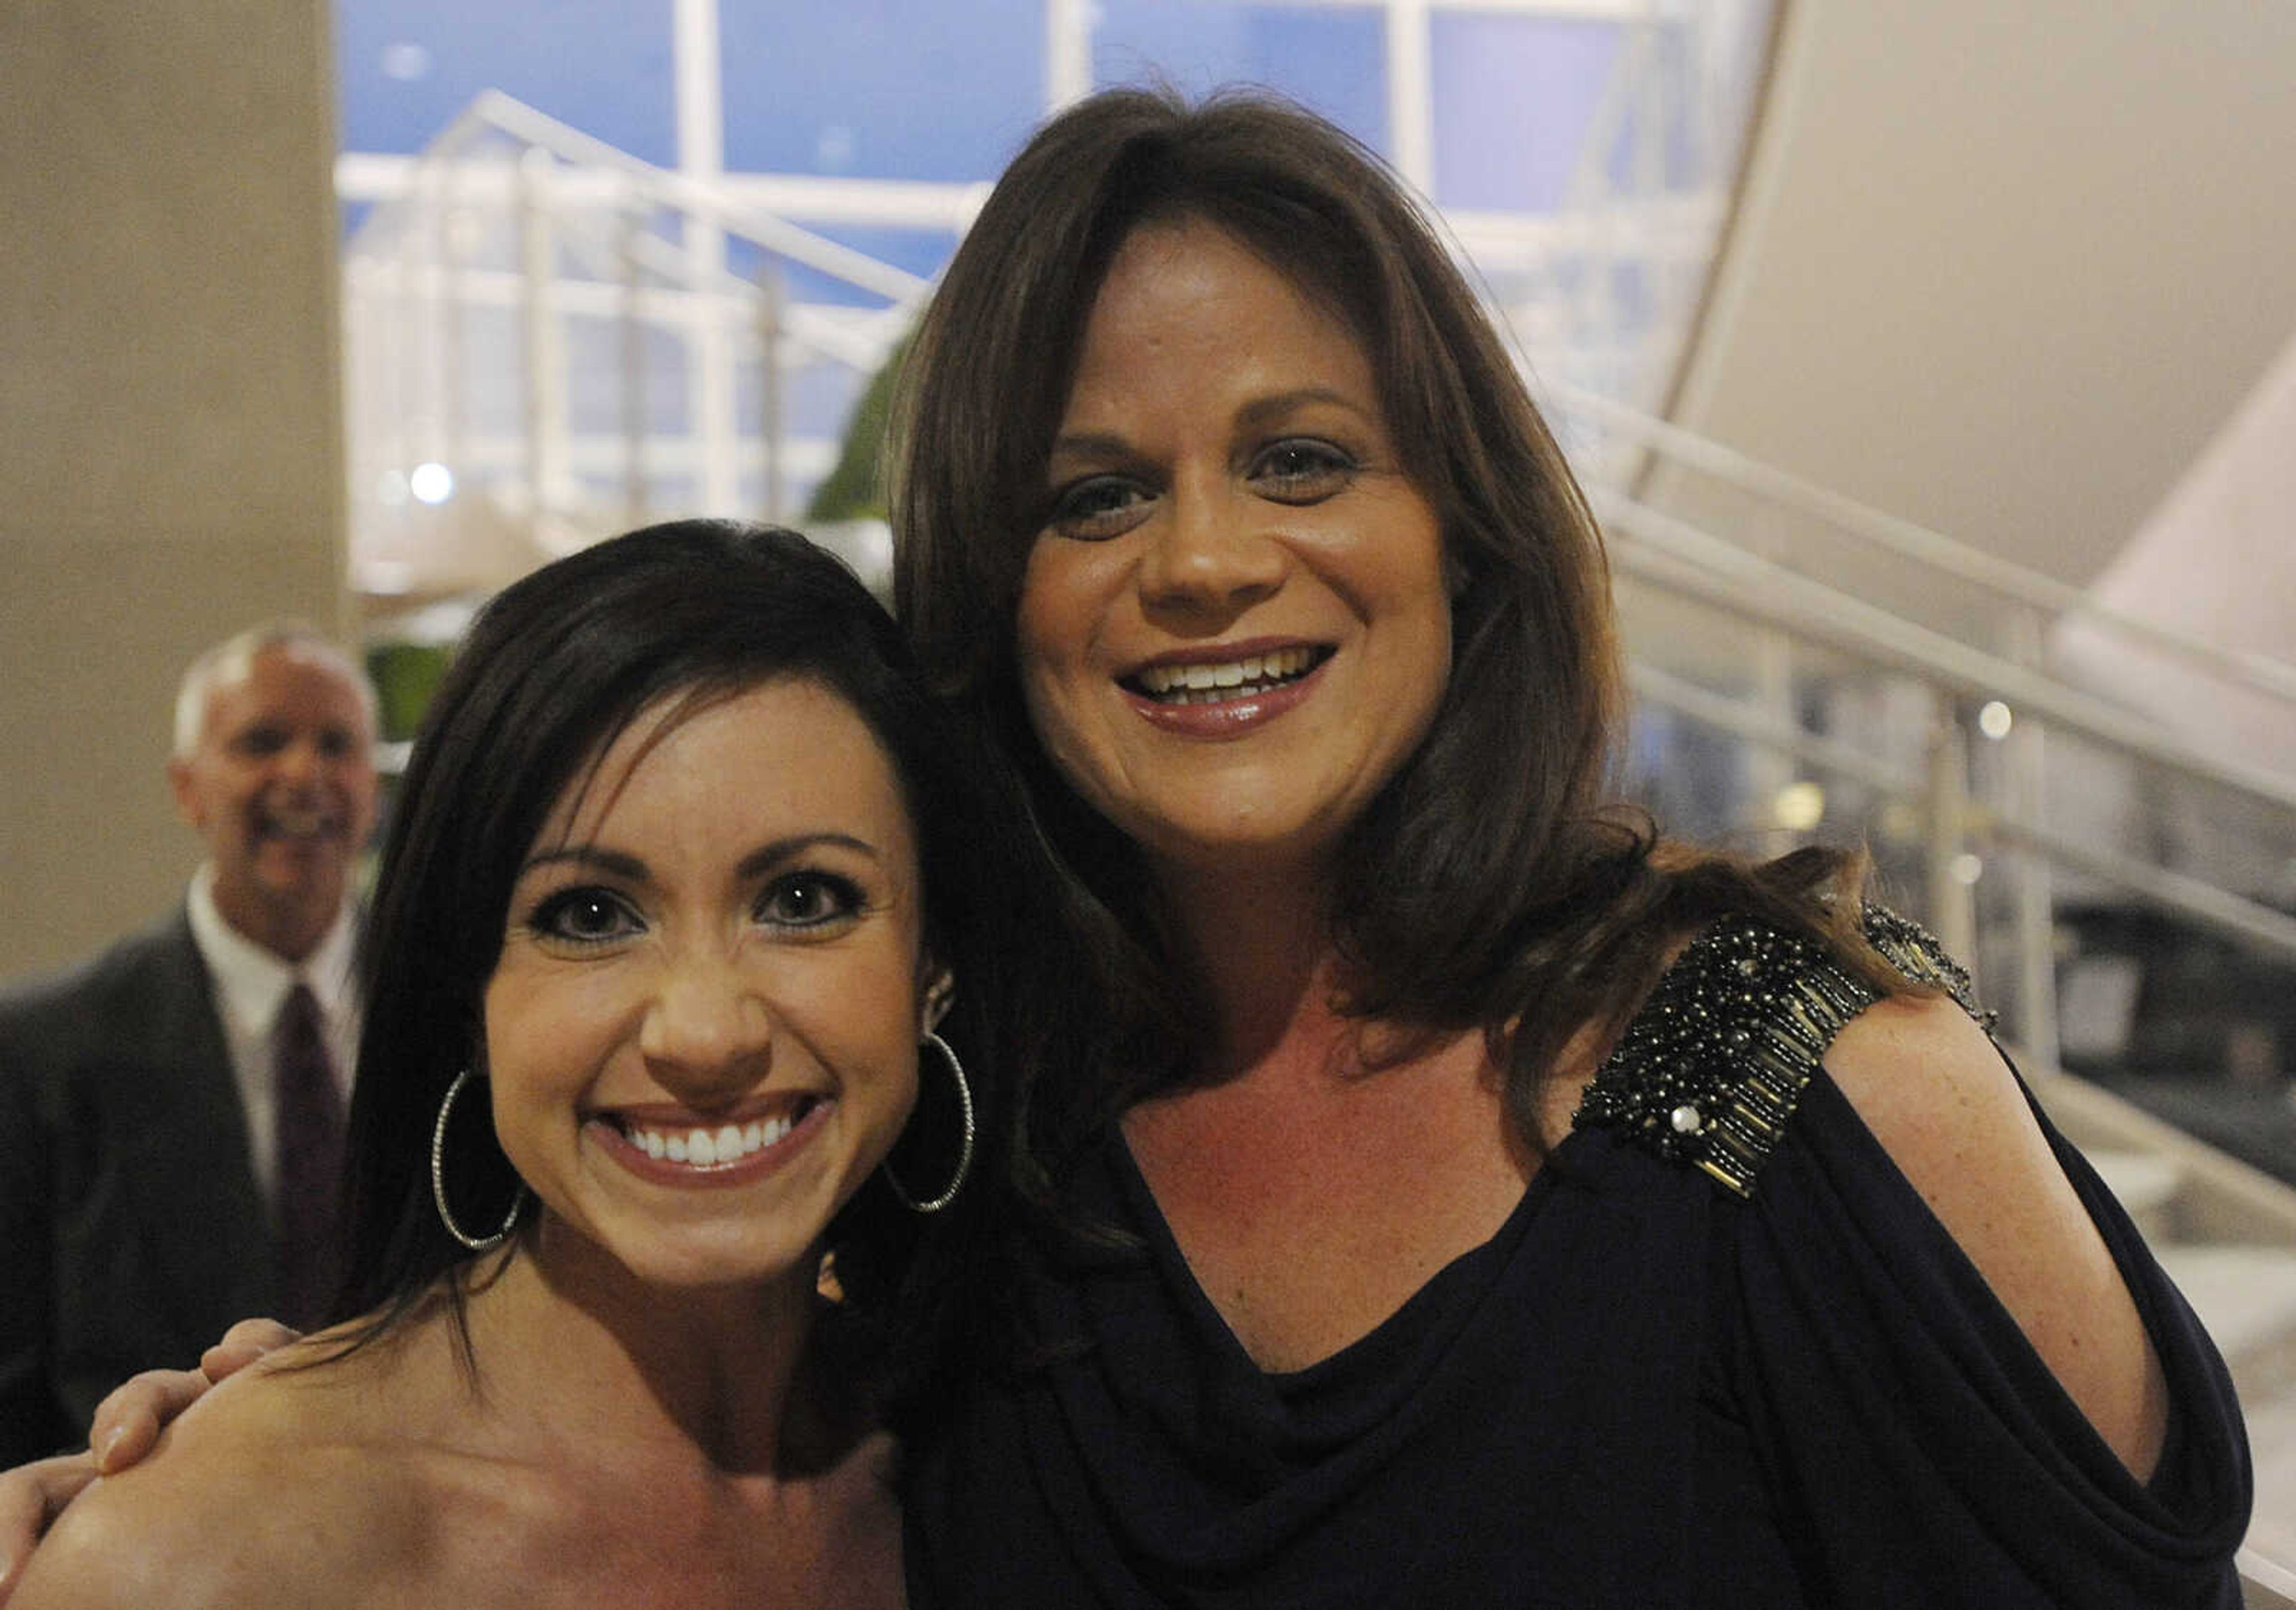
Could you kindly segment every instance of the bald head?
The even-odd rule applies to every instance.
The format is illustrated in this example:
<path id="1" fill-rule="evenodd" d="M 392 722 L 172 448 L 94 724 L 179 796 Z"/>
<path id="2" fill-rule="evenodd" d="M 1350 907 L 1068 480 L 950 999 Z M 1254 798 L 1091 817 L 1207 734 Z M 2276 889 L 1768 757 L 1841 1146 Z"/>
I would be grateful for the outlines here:
<path id="1" fill-rule="evenodd" d="M 375 708 L 372 687 L 343 652 L 308 627 L 285 622 L 241 633 L 199 656 L 184 675 L 177 700 L 175 750 L 168 767 L 177 810 L 206 843 L 217 911 L 236 931 L 291 963 L 300 961 L 325 937 L 348 891 L 352 866 L 373 825 L 378 789 L 373 757 Z"/>
<path id="2" fill-rule="evenodd" d="M 312 661 L 332 665 L 363 705 L 371 745 L 377 723 L 377 703 L 372 683 L 348 654 L 314 627 L 299 620 L 280 619 L 252 626 L 200 652 L 186 668 L 180 682 L 174 711 L 172 755 L 178 759 L 188 758 L 198 745 L 210 691 L 218 685 L 244 680 L 256 656 L 272 649 L 290 650 Z"/>

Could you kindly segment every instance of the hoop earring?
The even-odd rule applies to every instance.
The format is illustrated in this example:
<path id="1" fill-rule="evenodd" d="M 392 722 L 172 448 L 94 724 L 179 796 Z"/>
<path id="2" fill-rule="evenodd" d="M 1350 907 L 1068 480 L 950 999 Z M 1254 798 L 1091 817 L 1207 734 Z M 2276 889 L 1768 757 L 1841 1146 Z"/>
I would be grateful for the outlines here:
<path id="1" fill-rule="evenodd" d="M 451 1237 L 466 1248 L 476 1253 L 489 1250 L 505 1241 L 517 1224 L 527 1198 L 526 1186 L 521 1181 L 500 1229 L 488 1238 L 472 1237 L 458 1224 L 448 1205 L 443 1170 L 443 1159 L 449 1118 L 455 1099 L 472 1075 L 467 1067 L 460 1070 L 446 1093 L 434 1126 L 430 1154 L 430 1169 L 434 1203 L 439 1217 Z"/>
<path id="2" fill-rule="evenodd" d="M 936 1033 L 927 1030 L 922 1042 L 936 1048 L 946 1059 L 955 1081 L 961 1107 L 963 1130 L 961 1150 L 954 1177 L 943 1193 L 927 1201 L 917 1200 L 899 1182 L 888 1158 L 880 1167 L 890 1189 L 906 1207 L 919 1214 L 931 1214 L 947 1208 L 956 1197 L 968 1174 L 973 1156 L 976 1132 L 973 1105 L 964 1073 L 955 1050 Z"/>

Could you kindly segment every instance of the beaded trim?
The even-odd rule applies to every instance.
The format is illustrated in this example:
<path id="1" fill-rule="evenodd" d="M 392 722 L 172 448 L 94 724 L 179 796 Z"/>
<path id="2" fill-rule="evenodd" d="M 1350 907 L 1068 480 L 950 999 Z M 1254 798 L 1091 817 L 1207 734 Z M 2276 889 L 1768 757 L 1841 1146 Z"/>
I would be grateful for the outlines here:
<path id="1" fill-rule="evenodd" d="M 1874 989 L 1845 970 L 1820 942 L 1775 929 L 1758 919 L 1733 915 L 1715 921 L 1693 940 L 1667 972 L 1585 1092 L 1572 1127 L 1613 1127 L 1664 1159 L 1694 1165 L 1740 1198 L 1751 1198 L 1758 1176 L 1835 1034 L 1878 996 Z M 1908 977 L 1941 987 L 1989 1030 L 1992 1019 L 1975 1007 L 1967 973 L 1921 927 L 1880 906 L 1866 908 L 1865 936 L 1879 952 Z"/>

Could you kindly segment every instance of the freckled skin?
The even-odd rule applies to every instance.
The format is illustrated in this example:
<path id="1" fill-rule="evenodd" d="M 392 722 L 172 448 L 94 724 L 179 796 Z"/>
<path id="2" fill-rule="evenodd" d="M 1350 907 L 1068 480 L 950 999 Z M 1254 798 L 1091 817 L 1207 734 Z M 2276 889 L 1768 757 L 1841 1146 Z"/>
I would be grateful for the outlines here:
<path id="1" fill-rule="evenodd" d="M 2169 1411 L 2165 1377 L 2125 1284 L 1996 1050 L 1980 1029 L 1950 1001 L 1878 1002 L 1849 1023 L 1829 1050 L 1824 1065 L 1866 1124 L 1993 1288 L 2070 1395 L 2131 1471 L 2149 1475 L 2161 1451 Z"/>

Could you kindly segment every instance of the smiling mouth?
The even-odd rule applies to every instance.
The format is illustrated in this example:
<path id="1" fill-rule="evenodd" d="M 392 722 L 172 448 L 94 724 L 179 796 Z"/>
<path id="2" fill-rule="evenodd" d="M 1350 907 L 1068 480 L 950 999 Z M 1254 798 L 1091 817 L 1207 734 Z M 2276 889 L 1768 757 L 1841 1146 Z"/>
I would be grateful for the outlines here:
<path id="1" fill-rule="evenodd" d="M 815 1107 L 817 1099 L 808 1097 L 777 1116 L 714 1125 L 670 1125 L 636 1122 L 612 1113 L 601 1113 L 597 1116 L 651 1157 L 701 1168 L 730 1166 L 785 1139 Z"/>
<path id="2" fill-rule="evenodd" d="M 266 837 L 294 840 L 312 840 L 338 836 L 340 830 L 339 821 L 331 812 L 293 807 L 274 807 L 262 812 L 258 820 L 258 830 Z"/>
<path id="3" fill-rule="evenodd" d="M 1149 666 L 1119 679 L 1125 688 L 1162 705 L 1209 704 L 1252 697 L 1304 678 L 1335 651 L 1328 646 L 1287 648 L 1231 661 Z"/>

